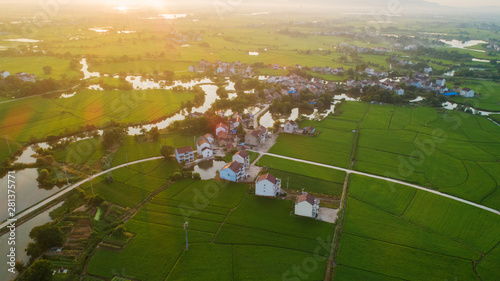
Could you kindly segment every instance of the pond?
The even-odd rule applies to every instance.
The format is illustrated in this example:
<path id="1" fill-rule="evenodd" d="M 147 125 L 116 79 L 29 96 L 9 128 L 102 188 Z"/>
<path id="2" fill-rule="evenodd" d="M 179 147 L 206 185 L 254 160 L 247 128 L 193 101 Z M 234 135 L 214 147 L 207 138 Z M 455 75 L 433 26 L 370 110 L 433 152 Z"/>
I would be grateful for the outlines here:
<path id="1" fill-rule="evenodd" d="M 47 143 L 36 143 L 38 144 L 27 147 L 19 157 L 13 162 L 15 163 L 28 164 L 32 164 L 36 162 L 36 158 L 32 155 L 36 154 L 36 150 L 40 147 L 44 149 L 46 149 L 50 147 L 51 146 Z"/>
<path id="2" fill-rule="evenodd" d="M 193 173 L 199 173 L 201 177 L 202 180 L 207 180 L 215 178 L 216 174 L 216 171 L 220 171 L 227 163 L 223 161 L 220 161 L 213 160 L 209 161 L 204 161 L 194 166 L 194 170 Z"/>
<path id="3" fill-rule="evenodd" d="M 43 40 L 29 39 L 25 38 L 22 38 L 18 39 L 4 39 L 4 41 L 14 42 L 31 43 L 35 43 L 40 42 Z"/>
<path id="4" fill-rule="evenodd" d="M 34 227 L 47 223 L 52 221 L 49 215 L 50 212 L 63 204 L 63 202 L 61 202 L 54 206 L 34 217 L 22 224 L 16 227 L 16 259 L 22 261 L 26 263 L 29 261 L 29 258 L 24 250 L 27 246 L 32 240 L 29 236 L 29 234 Z M 18 275 L 10 273 L 5 269 L 7 268 L 6 264 L 8 261 L 7 255 L 11 246 L 7 245 L 8 233 L 0 236 L 0 262 L 2 265 L 2 269 L 0 272 L 0 280 L 12 280 Z"/>
<path id="5" fill-rule="evenodd" d="M 464 49 L 468 47 L 475 46 L 475 45 L 487 43 L 486 41 L 480 40 L 473 40 L 463 41 L 454 39 L 450 41 L 441 39 L 440 41 L 451 46 L 451 47 L 456 48 Z M 486 51 L 482 50 L 469 49 L 469 50 L 481 52 L 485 52 Z"/>
<path id="6" fill-rule="evenodd" d="M 82 68 L 81 70 L 84 74 L 84 78 L 82 79 L 87 79 L 96 77 L 100 77 L 100 73 L 98 72 L 92 72 L 88 71 L 88 67 L 89 67 L 86 59 L 84 58 L 79 62 L 82 64 Z"/>
<path id="7" fill-rule="evenodd" d="M 37 180 L 38 172 L 36 168 L 23 169 L 25 170 L 16 171 L 15 175 L 16 189 L 16 212 L 19 213 L 37 203 L 60 191 L 60 187 L 54 187 L 50 190 L 39 188 Z M 0 223 L 8 219 L 7 206 L 7 201 L 2 200 L 0 203 Z M 7 180 L 8 176 L 7 175 L 0 179 L 0 193 L 1 198 L 5 198 L 7 191 Z"/>
<path id="8" fill-rule="evenodd" d="M 491 61 L 489 60 L 481 59 L 473 58 L 472 61 L 477 62 L 481 62 L 488 63 Z"/>

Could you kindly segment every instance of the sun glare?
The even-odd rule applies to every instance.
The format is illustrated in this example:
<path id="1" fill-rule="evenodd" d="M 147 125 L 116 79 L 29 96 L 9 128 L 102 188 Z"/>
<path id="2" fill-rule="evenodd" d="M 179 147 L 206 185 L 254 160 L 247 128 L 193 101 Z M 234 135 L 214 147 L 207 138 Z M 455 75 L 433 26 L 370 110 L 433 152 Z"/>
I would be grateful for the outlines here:
<path id="1" fill-rule="evenodd" d="M 165 6 L 162 0 L 129 0 L 120 0 L 112 2 L 114 5 L 113 9 L 114 9 L 121 12 L 126 12 L 130 10 L 136 9 L 139 7 L 148 8 L 152 8 L 158 10 L 162 10 Z"/>

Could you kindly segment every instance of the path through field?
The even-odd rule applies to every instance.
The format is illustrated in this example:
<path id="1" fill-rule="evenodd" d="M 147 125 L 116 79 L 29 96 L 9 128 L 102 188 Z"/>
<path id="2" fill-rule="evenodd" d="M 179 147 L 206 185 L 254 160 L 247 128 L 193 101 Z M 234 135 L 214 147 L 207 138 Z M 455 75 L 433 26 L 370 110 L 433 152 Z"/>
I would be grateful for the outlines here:
<path id="1" fill-rule="evenodd" d="M 446 197 L 451 199 L 457 201 L 473 206 L 477 207 L 490 212 L 500 215 L 500 211 L 472 202 L 463 199 L 447 194 L 441 192 L 417 185 L 394 179 L 381 176 L 358 171 L 344 168 L 325 164 L 295 158 L 264 152 L 258 152 L 262 154 L 260 155 L 266 155 L 285 159 L 309 164 L 328 168 L 343 171 L 349 174 L 357 174 L 373 178 L 384 180 L 390 182 L 408 186 L 414 188 L 428 192 L 436 194 L 440 196 Z"/>

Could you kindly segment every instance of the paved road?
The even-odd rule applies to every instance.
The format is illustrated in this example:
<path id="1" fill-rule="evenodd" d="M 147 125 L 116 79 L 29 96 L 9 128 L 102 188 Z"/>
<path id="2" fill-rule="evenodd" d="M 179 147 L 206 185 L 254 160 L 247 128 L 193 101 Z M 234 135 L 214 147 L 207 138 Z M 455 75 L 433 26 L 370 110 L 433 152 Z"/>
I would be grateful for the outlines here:
<path id="1" fill-rule="evenodd" d="M 294 158 L 270 153 L 248 150 L 259 153 L 262 155 L 267 155 L 293 161 L 305 163 L 337 170 L 343 171 L 349 174 L 357 174 L 369 177 L 383 180 L 407 186 L 428 192 L 470 205 L 477 207 L 495 214 L 500 215 L 500 211 L 472 202 L 456 197 L 420 186 L 402 181 L 380 176 L 344 168 L 320 163 Z M 164 157 L 160 156 L 158 157 L 153 157 L 139 160 L 123 164 L 98 173 L 88 178 L 70 186 L 51 196 L 16 215 L 13 219 L 19 219 L 28 214 L 35 211 L 54 200 L 64 195 L 74 189 L 96 177 L 100 176 L 114 170 L 125 167 L 129 165 L 161 159 Z M 0 229 L 5 227 L 10 223 L 6 221 L 0 224 Z"/>
<path id="2" fill-rule="evenodd" d="M 5 100 L 6 101 L 1 101 L 0 104 L 8 103 L 21 100 L 37 97 L 38 97 L 50 94 L 59 93 L 59 92 L 62 93 L 66 91 L 73 90 L 79 86 L 80 85 L 77 85 L 73 87 L 68 89 L 54 91 L 41 94 L 24 97 L 20 98 Z"/>
<path id="3" fill-rule="evenodd" d="M 78 187 L 96 177 L 98 177 L 107 173 L 114 170 L 125 167 L 129 165 L 134 164 L 156 160 L 163 159 L 163 155 L 158 157 L 155 157 L 144 159 L 139 160 L 123 164 L 109 169 L 96 174 L 86 179 L 72 185 L 68 187 L 49 197 L 16 215 L 13 219 L 19 219 L 30 213 L 35 211 L 54 200 L 66 194 L 72 190 Z M 6 227 L 10 222 L 6 221 L 0 224 L 0 229 Z"/>
<path id="4" fill-rule="evenodd" d="M 357 174 L 369 177 L 383 180 L 407 186 L 435 194 L 441 196 L 473 206 L 477 207 L 495 214 L 500 215 L 500 211 L 472 202 L 456 197 L 441 192 L 417 185 L 394 179 L 362 172 L 358 171 L 335 166 L 328 165 L 300 159 L 285 156 L 269 153 L 254 151 L 262 154 L 294 161 L 315 165 L 337 170 L 343 171 L 349 174 Z"/>
<path id="5" fill-rule="evenodd" d="M 269 107 L 270 106 L 269 104 L 265 104 L 263 109 L 254 115 L 254 128 L 257 128 L 259 125 L 259 119 L 260 115 L 266 111 Z"/>

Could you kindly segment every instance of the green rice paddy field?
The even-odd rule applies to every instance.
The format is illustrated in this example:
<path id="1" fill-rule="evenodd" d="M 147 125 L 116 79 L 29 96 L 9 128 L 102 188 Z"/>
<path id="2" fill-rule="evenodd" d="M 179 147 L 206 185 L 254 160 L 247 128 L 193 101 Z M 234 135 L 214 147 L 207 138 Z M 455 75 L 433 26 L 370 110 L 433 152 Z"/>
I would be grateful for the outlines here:
<path id="1" fill-rule="evenodd" d="M 79 92 L 74 96 L 69 98 L 55 99 L 36 97 L 0 104 L 0 129 L 2 136 L 0 143 L 0 159 L 4 159 L 10 155 L 6 139 L 7 137 L 13 153 L 20 146 L 34 136 L 40 139 L 52 135 L 57 135 L 69 129 L 76 129 L 81 126 L 90 125 L 102 126 L 109 121 L 114 120 L 123 123 L 133 123 L 150 122 L 169 115 L 179 110 L 181 103 L 193 99 L 194 94 L 190 93 L 180 94 L 165 90 L 123 91 L 119 90 L 109 91 L 102 91 L 84 90 Z"/>
<path id="2" fill-rule="evenodd" d="M 449 111 L 420 107 L 403 107 L 353 102 L 346 102 L 339 107 L 340 116 L 331 116 L 322 121 L 305 121 L 300 124 L 301 128 L 312 125 L 321 133 L 315 137 L 281 134 L 276 145 L 269 152 L 273 153 L 347 168 L 350 162 L 354 164 L 354 169 L 418 184 L 500 210 L 500 192 L 498 188 L 500 181 L 498 174 L 500 167 L 500 127 L 486 118 L 456 111 Z"/>
<path id="3" fill-rule="evenodd" d="M 87 274 L 104 278 L 111 278 L 118 276 L 140 280 L 248 280 L 257 278 L 261 280 L 280 280 L 285 276 L 295 277 L 291 266 L 302 266 L 305 260 L 313 264 L 314 268 L 308 272 L 306 280 L 323 280 L 330 243 L 334 225 L 292 215 L 292 201 L 257 197 L 248 193 L 248 184 L 224 183 L 212 181 L 197 181 L 189 179 L 173 183 L 155 197 L 124 225 L 128 231 L 134 233 L 135 237 L 121 252 L 98 249 L 89 262 Z M 143 177 L 150 176 L 140 173 L 149 171 L 156 165 L 152 163 L 142 167 L 121 171 L 119 176 L 126 184 L 137 185 L 145 182 Z M 107 185 L 107 189 L 119 193 L 132 200 L 137 196 L 123 190 L 121 186 Z M 188 220 L 189 251 L 184 249 L 185 237 L 183 225 Z M 141 170 L 137 174 L 129 173 L 133 169 Z"/>
<path id="4" fill-rule="evenodd" d="M 336 264 L 334 280 L 484 280 L 496 280 L 500 279 L 499 270 L 498 247 L 500 240 L 500 217 L 485 210 L 427 192 L 400 185 L 390 185 L 386 182 L 357 175 L 350 175 L 349 193 Z"/>
<path id="5" fill-rule="evenodd" d="M 342 192 L 342 189 L 345 177 L 345 172 L 334 170 L 327 168 L 299 162 L 284 159 L 265 155 L 259 161 L 258 166 L 267 167 L 267 171 L 282 180 L 282 188 L 288 188 L 294 190 L 301 190 L 303 189 L 308 192 L 336 196 L 340 196 Z"/>

